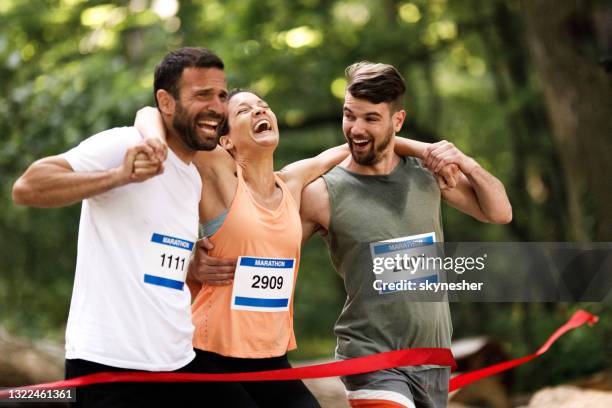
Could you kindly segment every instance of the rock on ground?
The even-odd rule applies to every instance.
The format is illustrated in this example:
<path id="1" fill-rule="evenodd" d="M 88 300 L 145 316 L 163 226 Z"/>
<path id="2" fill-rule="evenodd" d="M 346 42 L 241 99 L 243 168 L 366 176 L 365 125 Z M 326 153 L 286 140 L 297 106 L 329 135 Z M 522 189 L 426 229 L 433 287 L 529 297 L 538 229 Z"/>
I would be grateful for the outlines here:
<path id="1" fill-rule="evenodd" d="M 595 390 L 588 390 L 582 389 L 572 386 L 559 386 L 557 387 L 545 388 L 537 392 L 531 399 L 529 403 L 525 408 L 608 408 L 612 407 L 612 392 L 608 392 Z"/>

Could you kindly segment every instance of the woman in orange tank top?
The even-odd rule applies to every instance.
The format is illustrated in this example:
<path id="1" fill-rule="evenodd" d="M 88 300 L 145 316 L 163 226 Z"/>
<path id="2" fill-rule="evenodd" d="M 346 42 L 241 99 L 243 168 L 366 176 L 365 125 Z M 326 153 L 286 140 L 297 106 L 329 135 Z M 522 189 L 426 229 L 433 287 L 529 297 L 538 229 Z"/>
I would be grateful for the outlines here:
<path id="1" fill-rule="evenodd" d="M 213 152 L 199 152 L 194 161 L 202 177 L 203 189 L 200 205 L 200 220 L 204 223 L 214 222 L 220 227 L 208 237 L 215 247 L 209 252 L 211 256 L 225 260 L 226 266 L 237 265 L 233 280 L 201 283 L 193 279 L 201 250 L 197 251 L 191 266 L 188 284 L 194 298 L 192 309 L 195 332 L 193 341 L 196 354 L 195 366 L 202 372 L 232 372 L 270 370 L 290 367 L 286 353 L 296 347 L 293 325 L 293 296 L 299 263 L 302 234 L 299 210 L 302 188 L 348 156 L 349 151 L 346 145 L 330 149 L 313 158 L 291 164 L 278 173 L 274 173 L 273 154 L 280 140 L 276 117 L 265 102 L 251 91 L 233 91 L 228 97 L 228 126 L 221 130 L 220 145 Z M 203 400 L 217 399 L 222 406 L 297 407 L 319 407 L 318 403 L 301 381 L 279 381 L 275 382 L 201 383 Z M 164 132 L 158 122 L 157 129 L 151 129 L 151 117 L 143 119 L 141 109 L 136 125 L 144 135 Z M 149 110 L 145 115 L 157 115 Z"/>

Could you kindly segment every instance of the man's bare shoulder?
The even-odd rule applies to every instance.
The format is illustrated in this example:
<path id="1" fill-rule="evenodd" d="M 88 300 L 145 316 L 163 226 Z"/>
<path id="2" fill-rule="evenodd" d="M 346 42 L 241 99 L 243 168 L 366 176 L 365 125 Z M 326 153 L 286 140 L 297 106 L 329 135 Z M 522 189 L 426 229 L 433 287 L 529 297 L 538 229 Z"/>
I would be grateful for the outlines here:
<path id="1" fill-rule="evenodd" d="M 328 194 L 327 185 L 322 177 L 320 177 L 315 180 L 303 188 L 302 193 L 302 198 L 304 199 L 307 197 L 312 200 L 318 200 L 322 195 L 326 200 Z"/>
<path id="2" fill-rule="evenodd" d="M 323 178 L 319 177 L 314 181 L 306 186 L 302 191 L 301 214 L 303 221 L 313 222 L 326 229 L 328 228 L 330 211 L 329 200 L 327 186 Z"/>

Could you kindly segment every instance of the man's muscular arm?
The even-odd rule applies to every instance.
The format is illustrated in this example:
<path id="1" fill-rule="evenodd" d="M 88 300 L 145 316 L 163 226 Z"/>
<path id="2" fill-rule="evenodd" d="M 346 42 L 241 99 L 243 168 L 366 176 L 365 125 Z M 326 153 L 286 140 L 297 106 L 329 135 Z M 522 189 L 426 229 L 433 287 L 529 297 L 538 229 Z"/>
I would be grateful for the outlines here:
<path id="1" fill-rule="evenodd" d="M 446 141 L 442 141 L 431 145 L 427 150 L 424 162 L 429 169 L 435 172 L 444 166 L 453 163 L 457 165 L 462 173 L 456 188 L 452 190 L 442 192 L 442 196 L 448 203 L 461 211 L 471 215 L 481 221 L 486 222 L 504 224 L 512 221 L 512 208 L 503 185 L 498 179 L 484 169 L 472 158 L 466 155 L 452 144 Z"/>
<path id="2" fill-rule="evenodd" d="M 15 183 L 12 190 L 12 197 L 15 204 L 46 208 L 59 207 L 73 204 L 87 198 L 100 194 L 129 183 L 143 181 L 157 174 L 156 169 L 148 171 L 132 172 L 136 155 L 140 152 L 153 154 L 151 148 L 145 143 L 141 143 L 128 149 L 125 155 L 123 162 L 119 167 L 105 171 L 83 172 L 75 172 L 66 159 L 59 156 L 53 156 L 41 159 L 33 163 Z"/>
<path id="3" fill-rule="evenodd" d="M 329 227 L 330 219 L 330 208 L 328 190 L 325 182 L 322 177 L 317 179 L 302 190 L 302 204 L 300 209 L 300 213 L 302 224 L 302 247 L 306 242 L 315 232 L 326 233 Z"/>

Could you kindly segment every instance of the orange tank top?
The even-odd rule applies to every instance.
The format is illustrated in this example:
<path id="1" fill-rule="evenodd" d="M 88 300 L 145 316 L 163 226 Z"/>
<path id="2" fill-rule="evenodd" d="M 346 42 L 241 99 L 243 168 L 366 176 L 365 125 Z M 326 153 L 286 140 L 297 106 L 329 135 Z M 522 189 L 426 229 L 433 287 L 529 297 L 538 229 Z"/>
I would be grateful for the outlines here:
<path id="1" fill-rule="evenodd" d="M 238 187 L 226 218 L 218 231 L 211 236 L 210 240 L 215 246 L 209 255 L 220 258 L 236 258 L 240 256 L 267 258 L 295 259 L 291 293 L 287 311 L 256 311 L 231 309 L 233 285 L 221 286 L 202 286 L 192 305 L 192 318 L 195 329 L 193 343 L 194 347 L 226 356 L 245 358 L 266 358 L 284 355 L 287 351 L 296 348 L 296 343 L 293 328 L 293 297 L 299 262 L 302 234 L 299 210 L 289 190 L 283 181 L 275 175 L 276 184 L 281 188 L 283 197 L 279 206 L 272 211 L 258 204 L 252 196 L 243 178 L 241 168 L 237 166 Z"/>

